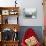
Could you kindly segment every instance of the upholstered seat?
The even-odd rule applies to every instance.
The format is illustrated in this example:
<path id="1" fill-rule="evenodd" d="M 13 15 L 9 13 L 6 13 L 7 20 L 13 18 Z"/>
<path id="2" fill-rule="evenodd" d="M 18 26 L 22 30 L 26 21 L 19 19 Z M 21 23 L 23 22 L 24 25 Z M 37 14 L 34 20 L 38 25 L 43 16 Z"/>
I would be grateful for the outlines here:
<path id="1" fill-rule="evenodd" d="M 35 43 L 34 46 L 41 46 L 41 43 L 40 45 L 38 38 L 37 40 L 37 35 L 36 34 L 32 28 L 31 28 L 27 29 L 27 31 L 25 33 L 23 38 L 22 39 L 21 45 L 24 46 L 31 46 L 31 43 Z M 30 45 L 27 44 L 30 43 Z M 29 42 L 30 41 L 31 41 L 33 42 Z M 33 41 L 33 40 L 34 40 L 35 41 Z"/>

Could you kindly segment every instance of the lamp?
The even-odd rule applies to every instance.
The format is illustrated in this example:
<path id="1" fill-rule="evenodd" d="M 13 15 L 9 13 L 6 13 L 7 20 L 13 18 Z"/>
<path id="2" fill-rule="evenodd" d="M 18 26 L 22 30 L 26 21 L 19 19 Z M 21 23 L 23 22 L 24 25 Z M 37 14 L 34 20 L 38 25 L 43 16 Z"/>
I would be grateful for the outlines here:
<path id="1" fill-rule="evenodd" d="M 16 1 L 18 0 L 15 0 L 15 8 L 17 3 Z"/>
<path id="2" fill-rule="evenodd" d="M 14 29 L 14 32 L 17 32 L 17 29 Z"/>

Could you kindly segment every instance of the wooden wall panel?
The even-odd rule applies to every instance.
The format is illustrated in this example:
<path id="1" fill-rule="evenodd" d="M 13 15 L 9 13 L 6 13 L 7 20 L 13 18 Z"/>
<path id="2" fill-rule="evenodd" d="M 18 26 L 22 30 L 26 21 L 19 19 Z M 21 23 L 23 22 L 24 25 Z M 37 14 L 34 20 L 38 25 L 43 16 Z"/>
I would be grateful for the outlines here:
<path id="1" fill-rule="evenodd" d="M 43 6 L 44 12 L 44 16 L 46 16 L 46 0 L 43 0 Z"/>
<path id="2" fill-rule="evenodd" d="M 17 24 L 18 25 L 12 24 L 2 24 L 1 26 L 0 24 L 0 29 L 1 31 L 6 28 L 9 28 L 13 30 L 13 32 L 15 28 L 18 32 L 19 30 L 19 25 Z"/>

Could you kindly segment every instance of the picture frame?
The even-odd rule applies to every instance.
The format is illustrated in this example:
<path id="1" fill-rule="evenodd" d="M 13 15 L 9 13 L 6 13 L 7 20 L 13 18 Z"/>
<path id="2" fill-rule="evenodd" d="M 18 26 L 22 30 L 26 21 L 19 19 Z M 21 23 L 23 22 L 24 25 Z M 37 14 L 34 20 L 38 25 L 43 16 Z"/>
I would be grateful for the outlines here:
<path id="1" fill-rule="evenodd" d="M 37 18 L 37 9 L 35 8 L 25 8 L 24 11 L 24 16 L 25 18 L 29 18 L 33 19 Z"/>
<path id="2" fill-rule="evenodd" d="M 13 16 L 15 15 L 8 17 L 8 24 L 18 24 L 18 16 L 16 15 L 17 16 Z"/>
<path id="3" fill-rule="evenodd" d="M 9 10 L 2 10 L 2 15 L 9 15 Z"/>
<path id="4" fill-rule="evenodd" d="M 15 10 L 10 10 L 9 13 L 11 15 L 16 15 L 18 12 Z"/>

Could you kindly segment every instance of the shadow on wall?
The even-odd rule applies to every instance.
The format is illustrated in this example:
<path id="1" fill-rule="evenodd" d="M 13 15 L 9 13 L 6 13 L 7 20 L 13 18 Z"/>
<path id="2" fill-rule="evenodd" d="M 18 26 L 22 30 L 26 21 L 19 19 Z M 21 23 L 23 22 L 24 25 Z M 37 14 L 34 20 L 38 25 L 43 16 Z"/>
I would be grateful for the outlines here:
<path id="1" fill-rule="evenodd" d="M 20 43 L 22 39 L 24 35 L 24 34 L 28 28 L 32 28 L 36 33 L 38 38 L 41 43 L 43 42 L 43 33 L 42 26 L 21 26 L 20 29 L 19 35 Z"/>

